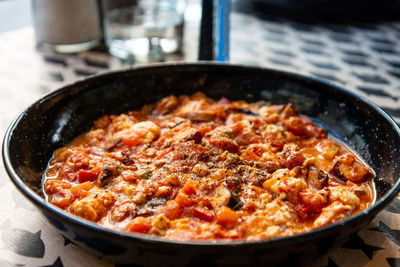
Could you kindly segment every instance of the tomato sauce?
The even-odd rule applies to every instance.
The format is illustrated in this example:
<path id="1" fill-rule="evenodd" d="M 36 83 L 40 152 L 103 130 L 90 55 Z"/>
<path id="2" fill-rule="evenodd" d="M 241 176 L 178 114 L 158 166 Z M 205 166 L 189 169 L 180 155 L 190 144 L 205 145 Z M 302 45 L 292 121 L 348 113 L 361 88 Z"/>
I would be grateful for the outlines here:
<path id="1" fill-rule="evenodd" d="M 216 101 L 199 92 L 191 96 L 171 96 L 161 99 L 157 104 L 144 106 L 141 110 L 129 112 L 125 114 L 105 116 L 94 122 L 92 130 L 78 137 L 68 145 L 55 151 L 44 176 L 43 189 L 48 201 L 70 213 L 97 223 L 105 227 L 130 232 L 157 235 L 167 239 L 185 240 L 229 239 L 242 240 L 257 240 L 304 233 L 340 221 L 372 205 L 375 197 L 373 184 L 374 172 L 353 152 L 327 134 L 326 130 L 316 125 L 307 116 L 299 115 L 293 104 L 279 105 L 269 105 L 239 101 L 230 101 L 225 98 Z"/>

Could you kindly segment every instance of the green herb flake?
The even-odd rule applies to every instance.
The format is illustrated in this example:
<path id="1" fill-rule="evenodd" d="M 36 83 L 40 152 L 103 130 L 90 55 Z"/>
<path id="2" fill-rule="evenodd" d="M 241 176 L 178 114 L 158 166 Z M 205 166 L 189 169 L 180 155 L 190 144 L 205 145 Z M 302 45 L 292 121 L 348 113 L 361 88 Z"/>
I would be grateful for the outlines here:
<path id="1" fill-rule="evenodd" d="M 285 131 L 285 129 L 282 125 L 276 124 L 274 125 L 281 131 Z"/>
<path id="2" fill-rule="evenodd" d="M 168 166 L 164 164 L 162 167 L 163 170 L 167 170 L 168 172 L 169 168 Z"/>
<path id="3" fill-rule="evenodd" d="M 225 131 L 222 133 L 228 137 L 228 138 L 233 139 L 235 138 L 235 136 L 232 131 Z"/>
<path id="4" fill-rule="evenodd" d="M 141 174 L 141 177 L 144 179 L 150 179 L 153 174 L 151 170 L 147 170 Z"/>

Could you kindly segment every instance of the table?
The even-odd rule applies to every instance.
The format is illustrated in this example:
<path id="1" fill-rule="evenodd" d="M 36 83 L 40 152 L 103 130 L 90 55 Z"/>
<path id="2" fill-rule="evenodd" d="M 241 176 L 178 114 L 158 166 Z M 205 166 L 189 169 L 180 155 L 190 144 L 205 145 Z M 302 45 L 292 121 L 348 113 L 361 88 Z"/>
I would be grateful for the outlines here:
<path id="1" fill-rule="evenodd" d="M 234 12 L 231 16 L 231 62 L 269 67 L 318 77 L 349 89 L 375 102 L 400 122 L 400 23 L 385 23 L 370 25 L 360 25 L 306 24 L 281 19 L 252 16 L 239 12 Z M 0 135 L 3 136 L 7 127 L 13 118 L 30 104 L 45 94 L 73 81 L 84 78 L 90 75 L 124 67 L 115 59 L 100 51 L 91 51 L 79 53 L 75 55 L 60 55 L 35 51 L 33 29 L 27 27 L 0 35 Z M 0 167 L 0 266 L 119 266 L 88 253 L 63 236 L 20 194 L 7 177 L 3 166 Z M 344 245 L 310 262 L 299 265 L 310 266 L 400 266 L 400 199 L 396 199 L 393 203 L 378 215 L 369 225 L 350 237 Z M 198 31 L 189 24 L 186 30 L 184 61 L 196 61 Z"/>

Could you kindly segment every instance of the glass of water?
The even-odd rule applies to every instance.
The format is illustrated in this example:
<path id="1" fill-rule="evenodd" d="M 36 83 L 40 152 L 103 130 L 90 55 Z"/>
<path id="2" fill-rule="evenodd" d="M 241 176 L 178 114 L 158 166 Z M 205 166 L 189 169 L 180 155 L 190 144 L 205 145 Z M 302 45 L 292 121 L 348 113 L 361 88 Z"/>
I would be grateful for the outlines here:
<path id="1" fill-rule="evenodd" d="M 103 0 L 103 11 L 105 34 L 105 38 L 111 54 L 130 64 L 139 63 L 164 61 L 165 56 L 172 53 L 179 53 L 182 48 L 183 30 L 184 0 L 125 0 L 121 1 L 111 0 Z"/>

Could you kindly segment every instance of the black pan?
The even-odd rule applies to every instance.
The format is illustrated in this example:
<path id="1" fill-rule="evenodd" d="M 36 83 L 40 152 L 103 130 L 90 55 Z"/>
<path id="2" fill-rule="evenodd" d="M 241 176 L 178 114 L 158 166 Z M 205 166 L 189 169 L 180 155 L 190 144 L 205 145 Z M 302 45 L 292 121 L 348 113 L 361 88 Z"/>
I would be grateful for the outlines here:
<path id="1" fill-rule="evenodd" d="M 376 105 L 348 91 L 322 81 L 293 74 L 263 68 L 210 63 L 186 64 L 181 63 L 149 66 L 92 77 L 57 90 L 38 101 L 21 113 L 10 126 L 3 141 L 3 158 L 6 169 L 11 179 L 20 191 L 41 210 L 53 225 L 77 244 L 111 260 L 122 263 L 135 263 L 143 265 L 203 265 L 207 263 L 217 265 L 235 265 L 271 263 L 295 263 L 325 252 L 331 247 L 343 241 L 347 236 L 366 224 L 393 199 L 400 189 L 400 130 L 394 121 Z M 374 205 L 354 216 L 338 223 L 307 233 L 289 237 L 254 242 L 238 241 L 195 242 L 168 241 L 152 236 L 126 233 L 109 230 L 90 222 L 69 214 L 45 201 L 41 193 L 41 176 L 54 150 L 65 145 L 75 137 L 90 128 L 93 121 L 103 115 L 122 112 L 140 108 L 143 104 L 152 103 L 167 95 L 191 94 L 199 90 L 216 99 L 224 96 L 230 99 L 251 101 L 266 100 L 276 104 L 292 102 L 305 114 L 310 116 L 330 130 L 331 134 L 342 140 L 361 155 L 376 172 L 377 201 Z"/>

